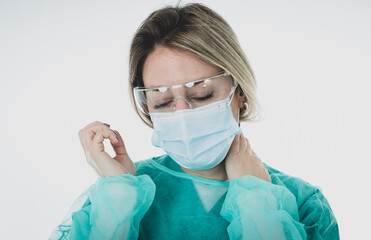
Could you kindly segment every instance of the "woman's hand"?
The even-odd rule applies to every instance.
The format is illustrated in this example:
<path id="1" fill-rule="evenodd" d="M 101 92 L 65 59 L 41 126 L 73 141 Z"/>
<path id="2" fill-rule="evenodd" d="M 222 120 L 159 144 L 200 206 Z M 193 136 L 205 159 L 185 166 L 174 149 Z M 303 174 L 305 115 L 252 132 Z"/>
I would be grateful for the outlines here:
<path id="1" fill-rule="evenodd" d="M 85 153 L 86 159 L 89 164 L 97 173 L 99 175 L 103 177 L 120 176 L 118 175 L 130 173 L 136 177 L 136 169 L 125 148 L 124 143 L 118 131 L 111 130 L 107 124 L 97 121 L 95 121 L 79 131 L 78 134 Z M 114 158 L 104 151 L 104 146 L 103 141 L 108 138 L 116 154 Z"/>
<path id="2" fill-rule="evenodd" d="M 238 135 L 236 135 L 233 141 L 225 160 L 225 166 L 226 172 L 228 176 L 228 180 L 231 181 L 235 178 L 246 175 L 251 175 L 259 178 L 268 182 L 271 182 L 271 179 L 265 166 L 264 166 L 259 158 L 252 149 L 248 141 L 244 136 L 242 132 Z"/>

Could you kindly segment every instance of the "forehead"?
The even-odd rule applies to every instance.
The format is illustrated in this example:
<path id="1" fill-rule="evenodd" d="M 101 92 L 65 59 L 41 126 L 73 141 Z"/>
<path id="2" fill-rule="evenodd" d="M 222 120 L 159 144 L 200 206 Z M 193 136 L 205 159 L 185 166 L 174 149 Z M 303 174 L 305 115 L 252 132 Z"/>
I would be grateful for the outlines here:
<path id="1" fill-rule="evenodd" d="M 181 84 L 215 75 L 221 72 L 221 69 L 213 65 L 207 63 L 203 61 L 198 57 L 188 52 L 181 50 L 160 46 L 156 46 L 154 50 L 147 57 L 144 63 L 142 73 L 144 85 L 147 88 L 176 85 Z"/>

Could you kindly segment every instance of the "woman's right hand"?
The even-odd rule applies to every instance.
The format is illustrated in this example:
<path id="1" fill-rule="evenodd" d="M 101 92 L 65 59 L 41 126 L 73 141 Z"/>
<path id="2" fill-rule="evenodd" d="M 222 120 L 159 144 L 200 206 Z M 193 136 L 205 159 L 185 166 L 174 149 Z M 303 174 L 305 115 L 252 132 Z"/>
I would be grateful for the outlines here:
<path id="1" fill-rule="evenodd" d="M 120 175 L 129 173 L 136 177 L 136 169 L 133 162 L 128 155 L 123 141 L 118 131 L 111 130 L 107 124 L 97 121 L 91 123 L 84 128 L 79 131 L 78 134 L 85 153 L 86 159 L 90 166 L 96 171 L 99 176 L 106 177 L 118 176 Z M 103 141 L 108 138 L 112 146 L 116 154 L 117 155 L 113 158 L 107 153 L 105 152 L 104 147 Z"/>

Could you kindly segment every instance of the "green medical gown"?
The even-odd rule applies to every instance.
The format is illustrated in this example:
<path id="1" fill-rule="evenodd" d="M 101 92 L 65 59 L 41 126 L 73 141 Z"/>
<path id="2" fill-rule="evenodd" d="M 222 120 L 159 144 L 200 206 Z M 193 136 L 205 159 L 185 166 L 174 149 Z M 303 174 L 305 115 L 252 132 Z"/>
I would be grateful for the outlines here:
<path id="1" fill-rule="evenodd" d="M 265 164 L 269 172 L 272 183 L 267 182 L 253 176 L 247 175 L 236 178 L 229 182 L 211 180 L 184 173 L 180 166 L 167 155 L 164 155 L 135 163 L 138 175 L 124 174 L 113 177 L 101 177 L 76 200 L 62 222 L 52 233 L 49 239 L 191 239 L 339 239 L 339 232 L 337 222 L 329 204 L 321 190 L 300 179 L 285 174 Z"/>

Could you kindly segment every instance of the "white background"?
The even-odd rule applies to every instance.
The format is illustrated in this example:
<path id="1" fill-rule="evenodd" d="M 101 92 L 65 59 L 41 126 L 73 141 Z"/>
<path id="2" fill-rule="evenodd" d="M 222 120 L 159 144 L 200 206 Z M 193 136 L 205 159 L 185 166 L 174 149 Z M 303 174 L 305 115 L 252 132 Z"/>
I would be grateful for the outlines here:
<path id="1" fill-rule="evenodd" d="M 78 136 L 79 130 L 95 120 L 108 123 L 122 134 L 131 157 L 135 162 L 163 153 L 150 143 L 152 130 L 144 125 L 132 109 L 128 93 L 128 58 L 130 42 L 137 27 L 152 11 L 176 1 L 73 1 L 34 1 L 0 0 L 0 7 L 0 120 L 1 172 L 0 225 L 1 239 L 46 239 L 61 220 L 74 200 L 98 178 L 87 163 Z M 253 124 L 243 124 L 242 128 L 256 152 L 264 162 L 288 174 L 299 177 L 321 188 L 331 205 L 339 224 L 342 239 L 363 239 L 369 235 L 370 197 L 369 163 L 371 159 L 370 68 L 371 58 L 370 43 L 371 3 L 365 0 L 331 1 L 318 0 L 304 1 L 251 0 L 247 1 L 211 1 L 201 1 L 222 15 L 234 29 L 256 75 L 258 86 L 258 96 L 262 105 L 264 120 Z M 107 152 L 113 152 L 106 139 Z"/>

